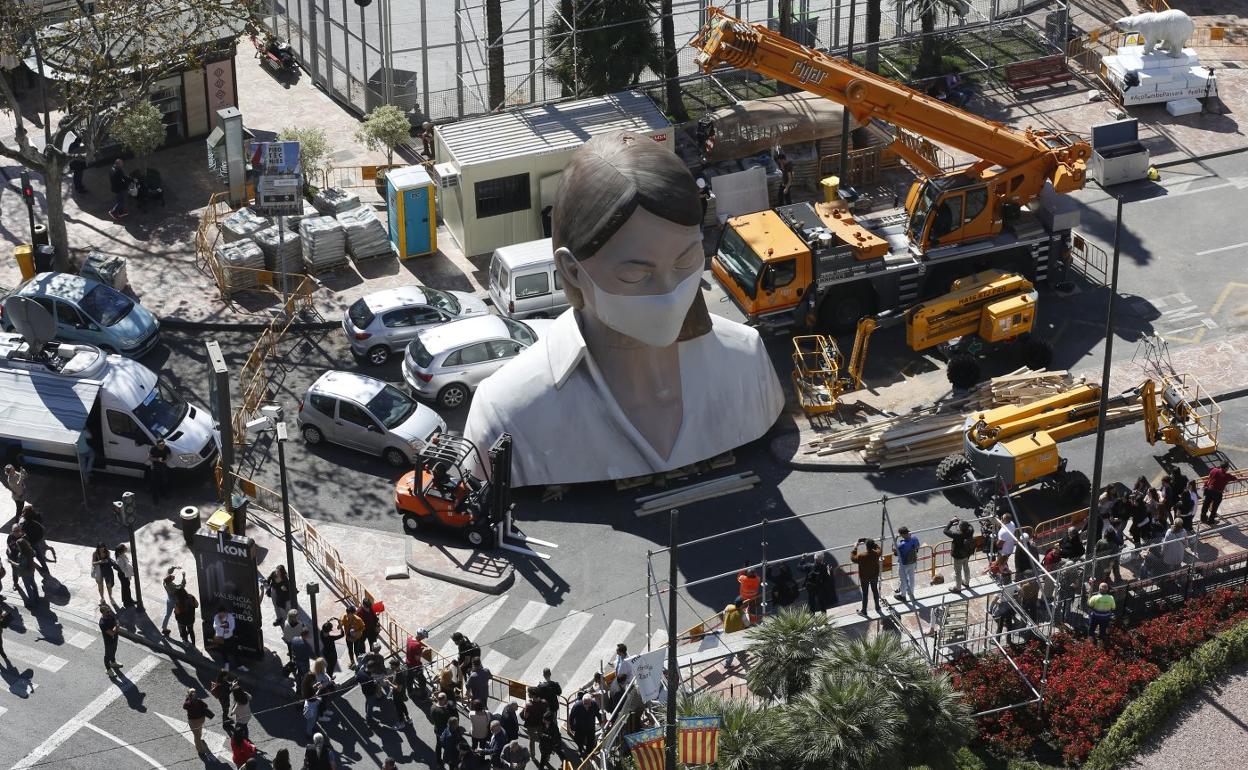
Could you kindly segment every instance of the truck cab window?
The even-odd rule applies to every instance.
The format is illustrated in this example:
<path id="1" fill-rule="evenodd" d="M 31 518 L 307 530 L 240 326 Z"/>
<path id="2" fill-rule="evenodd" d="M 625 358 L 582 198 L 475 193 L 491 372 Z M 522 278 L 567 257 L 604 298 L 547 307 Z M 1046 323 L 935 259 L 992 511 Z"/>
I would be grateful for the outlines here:
<path id="1" fill-rule="evenodd" d="M 131 439 L 137 443 L 144 444 L 149 442 L 147 436 L 129 414 L 112 410 L 107 410 L 106 414 L 109 431 L 114 435 Z"/>
<path id="2" fill-rule="evenodd" d="M 769 266 L 771 290 L 782 288 L 790 284 L 795 280 L 797 273 L 797 266 L 795 258 L 774 263 Z"/>

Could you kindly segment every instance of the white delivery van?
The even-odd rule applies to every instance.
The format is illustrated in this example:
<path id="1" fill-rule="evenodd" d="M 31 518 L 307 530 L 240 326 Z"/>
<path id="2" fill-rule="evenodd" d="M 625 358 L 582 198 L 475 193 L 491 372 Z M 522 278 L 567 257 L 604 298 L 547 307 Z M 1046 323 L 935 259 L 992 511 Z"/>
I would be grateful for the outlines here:
<path id="1" fill-rule="evenodd" d="M 551 238 L 539 240 L 500 247 L 493 252 L 489 272 L 489 295 L 501 314 L 516 319 L 539 318 L 555 318 L 569 306 L 555 265 Z"/>
<path id="2" fill-rule="evenodd" d="M 0 446 L 9 459 L 19 453 L 26 464 L 78 470 L 80 454 L 93 455 L 93 471 L 142 477 L 148 466 L 148 451 L 158 438 L 164 438 L 170 450 L 169 469 L 210 469 L 218 453 L 220 439 L 208 410 L 184 401 L 149 368 L 131 359 L 108 354 L 91 345 L 49 342 L 36 351 L 17 333 L 0 333 Z M 90 447 L 91 453 L 80 453 L 80 447 Z"/>

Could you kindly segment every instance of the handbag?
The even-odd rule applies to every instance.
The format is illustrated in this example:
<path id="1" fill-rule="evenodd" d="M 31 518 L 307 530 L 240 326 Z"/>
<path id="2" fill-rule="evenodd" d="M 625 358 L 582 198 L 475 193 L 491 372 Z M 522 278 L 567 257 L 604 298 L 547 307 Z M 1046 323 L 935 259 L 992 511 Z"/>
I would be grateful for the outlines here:
<path id="1" fill-rule="evenodd" d="M 133 180 L 129 182 L 128 189 L 128 193 L 130 197 L 138 198 L 139 194 L 139 186 L 137 182 Z"/>

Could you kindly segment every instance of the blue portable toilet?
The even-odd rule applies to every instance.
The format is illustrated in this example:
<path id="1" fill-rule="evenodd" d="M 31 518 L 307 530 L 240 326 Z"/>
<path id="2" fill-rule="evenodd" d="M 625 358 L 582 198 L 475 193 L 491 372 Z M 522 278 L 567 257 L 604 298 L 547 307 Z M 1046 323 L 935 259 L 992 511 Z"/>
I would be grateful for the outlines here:
<path id="1" fill-rule="evenodd" d="M 434 183 L 428 173 L 420 166 L 410 166 L 391 170 L 386 175 L 389 235 L 390 240 L 400 259 L 431 254 L 437 250 L 437 230 L 434 187 Z"/>

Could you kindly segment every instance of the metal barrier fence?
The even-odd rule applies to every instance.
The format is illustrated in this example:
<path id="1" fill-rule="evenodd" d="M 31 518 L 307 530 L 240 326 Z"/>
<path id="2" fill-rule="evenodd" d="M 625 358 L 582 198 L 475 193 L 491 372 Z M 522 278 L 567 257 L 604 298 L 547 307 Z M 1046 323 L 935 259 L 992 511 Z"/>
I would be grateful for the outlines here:
<path id="1" fill-rule="evenodd" d="M 293 324 L 300 314 L 312 308 L 312 293 L 314 285 L 311 279 L 305 276 L 293 292 L 288 295 L 278 314 L 260 334 L 239 372 L 239 392 L 242 402 L 232 416 L 233 435 L 237 444 L 245 444 L 247 433 L 244 425 L 256 412 L 262 402 L 268 400 L 268 390 L 271 379 L 268 364 Z"/>

